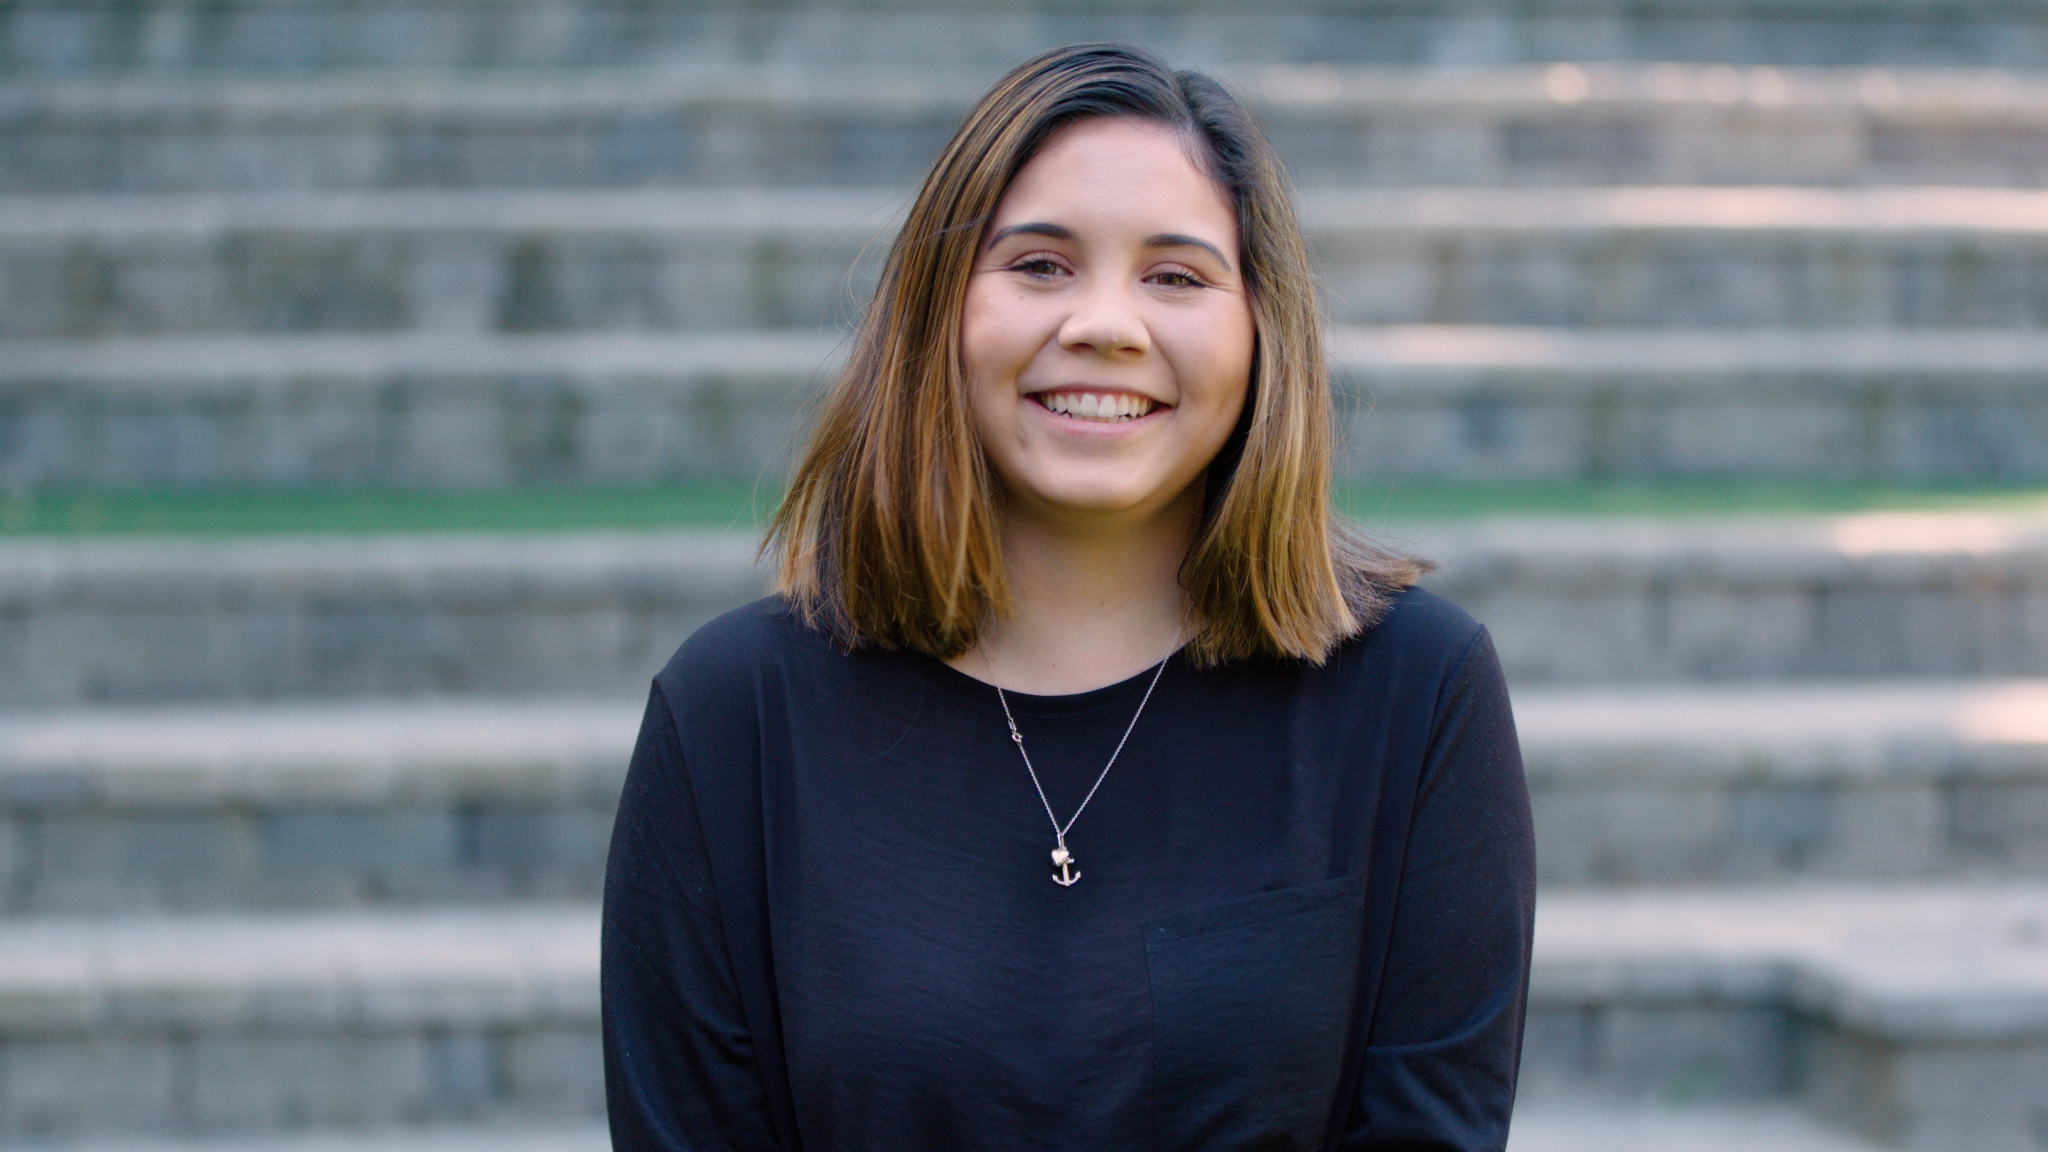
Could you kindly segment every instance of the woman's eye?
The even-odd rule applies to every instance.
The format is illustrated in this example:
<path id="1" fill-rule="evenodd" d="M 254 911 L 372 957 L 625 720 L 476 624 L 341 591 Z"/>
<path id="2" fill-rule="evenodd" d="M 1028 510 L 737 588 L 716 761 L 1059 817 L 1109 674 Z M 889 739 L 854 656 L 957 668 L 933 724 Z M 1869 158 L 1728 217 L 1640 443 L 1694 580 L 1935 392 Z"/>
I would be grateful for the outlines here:
<path id="1" fill-rule="evenodd" d="M 1057 262 L 1048 258 L 1031 258 L 1012 264 L 1011 270 L 1034 276 L 1050 276 L 1058 274 L 1062 269 Z"/>
<path id="2" fill-rule="evenodd" d="M 1192 272 L 1181 270 L 1167 270 L 1155 274 L 1152 279 L 1156 282 L 1173 288 L 1187 288 L 1208 287 L 1207 282 Z"/>

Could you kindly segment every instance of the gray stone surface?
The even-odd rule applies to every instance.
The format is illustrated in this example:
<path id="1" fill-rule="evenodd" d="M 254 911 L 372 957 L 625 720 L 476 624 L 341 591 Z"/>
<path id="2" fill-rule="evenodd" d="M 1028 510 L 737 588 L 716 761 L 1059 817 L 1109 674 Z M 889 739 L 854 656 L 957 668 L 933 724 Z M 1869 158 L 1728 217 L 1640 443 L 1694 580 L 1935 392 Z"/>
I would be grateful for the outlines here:
<path id="1" fill-rule="evenodd" d="M 2048 968 L 2041 959 L 2048 942 L 2048 890 L 2037 884 L 1836 884 L 1681 890 L 1547 889 L 1538 899 L 1538 975 L 1532 985 L 1532 1002 L 1542 1007 L 1631 1000 L 1640 1005 L 1690 1005 L 1778 996 L 1796 1012 L 1872 1040 L 1900 1044 L 2038 1044 L 2048 1037 Z"/>
<path id="2" fill-rule="evenodd" d="M 598 1048 L 595 915 L 588 905 L 531 906 L 508 914 L 453 910 L 411 915 L 142 920 L 12 921 L 0 945 L 0 1133 L 13 1137 L 75 1137 L 98 1132 L 170 1130 L 242 1132 L 327 1126 L 358 1128 L 475 1118 L 596 1116 L 603 1110 Z"/>
<path id="3" fill-rule="evenodd" d="M 569 896 L 595 898 L 600 890 L 613 812 L 641 713 L 636 702 L 553 700 L 516 702 L 422 702 L 254 708 L 104 709 L 0 717 L 0 823 L 14 847 L 0 862 L 0 914 L 473 902 Z M 545 1068 L 545 1049 L 530 1054 Z"/>
<path id="4" fill-rule="evenodd" d="M 1696 331 L 1420 326 L 1336 329 L 1330 343 L 1345 424 L 1339 470 L 1352 476 L 1409 479 L 1657 479 L 1690 478 L 1890 480 L 2023 479 L 2048 475 L 2048 395 L 2036 373 L 2048 349 L 2024 333 L 1880 329 Z"/>
<path id="5" fill-rule="evenodd" d="M 178 1126 L 248 1131 L 319 1122 L 368 1126 L 416 1117 L 591 1114 L 594 1096 L 597 937 L 592 907 L 558 905 L 489 913 L 466 909 L 411 913 L 12 921 L 0 948 L 0 1115 L 13 1136 L 159 1126 L 163 1115 L 98 1112 L 91 1068 L 118 1069 L 138 1088 L 152 1066 L 187 1087 L 166 1102 L 130 1091 L 126 1107 L 167 1109 Z M 1687 1103 L 1815 1097 L 1853 1123 L 1909 1145 L 1963 1152 L 2022 1147 L 2035 1065 L 2048 1050 L 2048 889 L 2013 886 L 1785 887 L 1689 892 L 1547 891 L 1541 899 L 1523 1099 L 1536 1107 L 1603 1101 Z M 1830 1085 L 1850 1079 L 1867 1095 L 1834 1101 Z"/>
<path id="6" fill-rule="evenodd" d="M 311 537 L 216 541 L 138 538 L 10 541 L 0 545 L 0 701 L 8 706 L 135 700 L 636 692 L 695 625 L 763 590 L 750 536 L 653 533 Z M 1429 582 L 1490 624 L 1510 676 L 1521 682 L 2048 674 L 2048 532 L 2039 517 L 1928 513 L 1801 519 L 1654 521 L 1563 519 L 1386 526 L 1383 536 L 1443 562 Z"/>
<path id="7" fill-rule="evenodd" d="M 0 362 L 0 480 L 15 488 L 319 485 L 476 486 L 543 482 L 630 484 L 705 477 L 750 480 L 777 477 L 797 449 L 812 404 L 830 379 L 846 337 L 836 332 L 754 332 L 449 335 L 415 333 L 16 342 Z M 1778 331 L 1724 333 L 1428 326 L 1334 329 L 1331 342 L 1344 444 L 1338 470 L 1353 477 L 1403 479 L 1743 478 L 1912 481 L 2048 479 L 2048 339 L 2032 332 Z"/>
<path id="8" fill-rule="evenodd" d="M 2030 327 L 2036 323 L 2036 250 L 2047 215 L 2031 189 L 1950 188 L 1612 187 L 1580 189 L 1441 188 L 1310 193 L 1303 197 L 1307 227 L 1327 285 L 1327 311 L 1339 323 L 1549 324 L 1596 327 Z"/>
<path id="9" fill-rule="evenodd" d="M 1541 518 L 1427 526 L 1388 525 L 1382 535 L 1441 562 L 1441 572 L 1425 581 L 1490 625 L 1512 681 L 1682 681 L 1828 677 L 2038 675 L 2048 672 L 2048 535 L 2039 516 L 1895 513 L 1816 519 L 1791 518 L 1654 520 Z"/>
<path id="10" fill-rule="evenodd" d="M 1814 876 L 1884 878 L 1941 875 L 2038 875 L 2048 872 L 2048 681 L 1956 682 L 1935 681 L 1622 688 L 1520 687 L 1513 696 L 1534 801 L 1541 875 L 1548 884 L 1690 883 Z"/>
<path id="11" fill-rule="evenodd" d="M 1736 1147 L 1751 1152 L 1875 1152 L 1878 1146 L 1815 1122 L 1786 1106 L 1666 1108 L 1538 1105 L 1517 1109 L 1509 1152 L 1725 1152 Z M 391 1152 L 596 1152 L 610 1147 L 607 1133 L 597 1126 L 555 1128 L 527 1123 L 514 1126 L 442 1126 L 342 1134 L 249 1136 L 179 1139 L 93 1139 L 56 1145 L 70 1152 L 357 1152 L 367 1146 Z"/>
<path id="12" fill-rule="evenodd" d="M 708 618 L 761 593 L 752 538 L 711 534 L 621 533 L 550 536 L 347 537 L 235 540 L 147 539 L 22 543 L 0 548 L 0 613 L 8 642 L 0 651 L 0 698 L 20 703 L 101 700 L 567 693 L 638 694 L 682 639 Z"/>
<path id="13" fill-rule="evenodd" d="M 748 190 L 529 192 L 414 192 L 125 198 L 23 197 L 0 201 L 1 338 L 164 333 L 411 330 L 437 332 L 814 327 L 858 314 L 871 270 L 848 271 L 892 222 L 899 197 L 890 191 Z"/>
<path id="14" fill-rule="evenodd" d="M 200 77 L 156 71 L 115 78 L 0 82 L 0 191 L 12 193 L 429 187 L 558 187 L 632 185 L 916 184 L 975 92 L 994 77 L 992 70 L 703 65 L 669 68 L 563 72 L 351 74 L 291 78 Z M 1225 72 L 1253 101 L 1297 180 L 1313 185 L 1668 183 L 1822 183 L 2039 184 L 2048 168 L 2048 90 L 2033 73 L 1989 70 L 1732 68 L 1726 65 L 1554 65 L 1482 69 L 1236 65 Z"/>
<path id="15" fill-rule="evenodd" d="M 810 406 L 829 378 L 843 337 L 832 333 L 771 332 L 452 337 L 430 335 L 164 339 L 17 344 L 0 367 L 0 476 L 18 488 L 387 485 L 401 487 L 483 487 L 526 483 L 639 484 L 686 479 L 777 480 L 798 447 Z"/>
<path id="16" fill-rule="evenodd" d="M 447 0 L 427 6 L 390 0 L 236 0 L 208 5 L 181 0 L 23 0 L 5 9 L 0 26 L 0 61 L 13 69 L 54 72 L 147 68 L 310 70 L 370 66 L 571 65 L 741 59 L 812 63 L 962 61 L 993 67 L 1040 48 L 1087 39 L 1133 36 L 1186 59 L 1400 61 L 1471 63 L 1568 58 L 1810 63 L 1907 62 L 2039 65 L 2048 60 L 2048 19 L 2033 0 L 1984 0 L 1962 9 L 1928 0 L 1665 0 L 1627 5 L 1604 0 L 1555 0 L 1512 6 L 1456 0 L 1330 5 L 1291 0 L 1255 12 L 1237 4 L 1126 0 L 1082 6 L 1051 2 L 994 6 L 982 0 L 887 4 L 818 2 L 762 8 L 737 0 L 651 5 L 622 0 Z"/>
<path id="17" fill-rule="evenodd" d="M 25 1144 L 0 1144 L 11 1152 L 51 1152 L 57 1148 L 69 1152 L 360 1152 L 369 1147 L 385 1152 L 610 1152 L 609 1133 L 601 1123 L 563 1123 L 527 1118 L 512 1122 L 473 1124 L 438 1124 L 315 1132 L 174 1137 L 101 1136 L 56 1142 L 36 1141 Z M 1862 1152 L 1852 1146 L 1840 1149 L 1833 1145 L 1787 1145 L 1781 1152 Z M 1598 1118 L 1586 1121 L 1573 1117 L 1560 1123 L 1601 1123 Z M 1754 1121 L 1733 1130 L 1751 1132 Z M 1776 1132 L 1775 1125 L 1761 1130 Z"/>
<path id="18" fill-rule="evenodd" d="M 885 189 L 506 190 L 0 197 L 0 339 L 308 331 L 476 332 L 797 327 L 843 324 L 858 314 L 905 197 Z M 1595 189 L 1469 188 L 1314 190 L 1303 197 L 1310 241 L 1326 278 L 1328 313 L 1336 323 L 1546 324 L 1603 327 L 1864 327 L 2037 329 L 2048 315 L 2048 190 L 2001 188 L 1612 187 Z"/>
<path id="19" fill-rule="evenodd" d="M 1615 1092 L 1646 1099 L 1735 1098 L 1789 1088 L 1826 1114 L 1888 1145 L 1920 1149 L 2020 1150 L 2030 1147 L 2048 1065 L 2048 895 L 2037 887 L 1880 887 L 1730 891 L 1549 892 L 1538 904 L 1538 954 L 1523 1090 L 1567 1096 Z"/>
<path id="20" fill-rule="evenodd" d="M 1750 1152 L 1877 1152 L 1879 1145 L 1818 1123 L 1795 1108 L 1782 1105 L 1716 1106 L 1617 1107 L 1610 1104 L 1570 1105 L 1541 1103 L 1517 1108 L 1508 1146 L 1509 1152 L 1727 1152 L 1737 1148 Z"/>
<path id="21" fill-rule="evenodd" d="M 80 709 L 0 715 L 0 880 L 0 915 L 481 902 L 598 895 L 615 800 L 639 721 L 639 701 L 546 699 Z M 1551 885 L 2048 875 L 2048 681 L 1938 682 L 1516 689 L 1516 712 L 1535 803 L 1541 875 Z"/>

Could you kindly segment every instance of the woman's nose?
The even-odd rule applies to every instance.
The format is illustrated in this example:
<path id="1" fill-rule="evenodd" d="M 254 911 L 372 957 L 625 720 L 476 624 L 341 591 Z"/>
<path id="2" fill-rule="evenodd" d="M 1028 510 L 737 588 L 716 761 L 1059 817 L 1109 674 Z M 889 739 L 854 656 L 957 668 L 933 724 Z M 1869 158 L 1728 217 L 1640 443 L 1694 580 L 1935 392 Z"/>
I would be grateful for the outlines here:
<path id="1" fill-rule="evenodd" d="M 1098 355 L 1119 357 L 1138 356 L 1150 350 L 1150 337 L 1130 288 L 1111 281 L 1099 280 L 1082 286 L 1074 297 L 1074 307 L 1063 323 L 1058 335 L 1062 347 L 1070 351 L 1091 351 Z"/>

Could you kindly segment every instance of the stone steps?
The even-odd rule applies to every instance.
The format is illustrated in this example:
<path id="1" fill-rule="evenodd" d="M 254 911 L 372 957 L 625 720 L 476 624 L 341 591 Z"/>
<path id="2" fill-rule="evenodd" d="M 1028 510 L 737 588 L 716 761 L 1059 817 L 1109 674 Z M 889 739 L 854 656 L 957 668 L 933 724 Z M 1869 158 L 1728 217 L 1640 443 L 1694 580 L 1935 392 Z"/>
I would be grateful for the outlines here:
<path id="1" fill-rule="evenodd" d="M 8 922 L 0 946 L 0 1133 L 18 1138 L 337 1127 L 363 1129 L 428 1122 L 546 1120 L 602 1115 L 602 1067 L 599 1053 L 596 914 L 587 904 L 490 911 L 448 908 L 429 912 Z"/>
<path id="2" fill-rule="evenodd" d="M 1664 688 L 1520 686 L 1512 694 L 1536 815 L 1540 876 L 1548 884 L 1695 884 L 1798 879 L 2048 875 L 2048 681 L 1941 681 L 1673 685 Z"/>
<path id="3" fill-rule="evenodd" d="M 835 333 L 787 331 L 442 335 L 412 332 L 11 342 L 0 347 L 0 478 L 14 489 L 308 485 L 483 486 L 536 482 L 638 484 L 698 478 L 754 480 L 781 474 L 799 446 L 809 404 L 831 377 L 844 337 Z M 1926 481 L 2048 480 L 2048 336 L 2016 331 L 1784 330 L 1730 332 L 1402 326 L 1333 329 L 1330 341 L 1343 429 L 1342 475 L 1390 479 L 1727 479 Z"/>
<path id="4" fill-rule="evenodd" d="M 1830 188 L 1743 187 L 1449 188 L 1307 192 L 1303 198 L 1309 239 L 1324 279 L 1328 312 L 1339 323 L 1553 324 L 1578 327 L 1749 326 L 2032 327 L 2036 322 L 2036 245 L 2048 238 L 2048 201 L 2032 190 L 1940 187 Z"/>
<path id="5" fill-rule="evenodd" d="M 904 196 L 893 190 L 755 188 L 670 190 L 440 191 L 0 198 L 0 338 L 321 331 L 423 331 L 689 330 L 838 325 L 857 315 Z M 1471 188 L 1312 190 L 1303 196 L 1312 244 L 1326 279 L 1334 323 L 1536 324 L 1582 326 L 2037 328 L 2048 315 L 2041 269 L 2048 260 L 2048 190 L 1987 188 L 1610 187 L 1606 188 Z"/>
<path id="6" fill-rule="evenodd" d="M 1517 1109 L 1509 1152 L 1723 1152 L 1734 1147 L 1753 1152 L 1875 1152 L 1878 1147 L 1784 1106 L 1713 1106 L 1653 1109 L 1606 1106 L 1548 1106 L 1540 1104 Z M 374 1132 L 174 1139 L 91 1139 L 62 1145 L 69 1152 L 357 1152 L 367 1144 L 386 1152 L 602 1152 L 610 1147 L 608 1134 L 601 1126 L 549 1127 L 521 1124 L 514 1126 L 434 1126 L 418 1130 L 390 1129 Z M 47 1152 L 48 1144 L 30 1146 Z"/>
<path id="7" fill-rule="evenodd" d="M 0 915 L 401 905 L 599 896 L 612 820 L 641 714 L 637 701 L 550 699 L 535 701 L 446 701 L 88 710 L 13 714 L 0 719 Z"/>
<path id="8" fill-rule="evenodd" d="M 1441 572 L 1427 580 L 1493 629 L 1509 679 L 1525 682 L 1685 682 L 1847 677 L 2041 675 L 2048 672 L 2048 535 L 2040 518 L 1968 514 L 1870 514 L 1830 518 L 1712 518 L 1659 520 L 1532 518 L 1412 528 L 1389 526 L 1387 536 L 1441 562 Z"/>
<path id="9" fill-rule="evenodd" d="M 827 382 L 843 337 L 811 330 L 754 332 L 456 335 L 405 333 L 146 338 L 0 344 L 0 428 L 0 476 L 27 488 L 357 485 L 476 487 L 543 482 L 630 484 L 699 478 L 750 479 L 779 477 L 801 442 L 807 405 Z"/>
<path id="10" fill-rule="evenodd" d="M 1842 0 L 1661 0 L 1624 6 L 1592 0 L 1548 0 L 1504 9 L 1456 0 L 1413 0 L 1367 5 L 1332 5 L 1292 0 L 1254 10 L 1235 4 L 1119 0 L 1082 6 L 1044 2 L 994 9 L 978 3 L 794 4 L 765 9 L 732 0 L 650 5 L 623 0 L 442 0 L 430 5 L 384 0 L 239 0 L 201 5 L 184 0 L 17 0 L 0 19 L 0 68 L 63 74 L 108 69 L 264 70 L 303 71 L 356 67 L 576 66 L 733 60 L 803 63 L 920 63 L 943 58 L 995 69 L 1037 49 L 1088 39 L 1139 38 L 1179 60 L 1386 61 L 1465 64 L 1558 59 L 1640 59 L 1751 63 L 1985 63 L 2035 68 L 2048 60 L 2048 17 L 2032 0 L 1993 0 L 1960 8 L 1930 0 L 1847 3 Z"/>
<path id="11" fill-rule="evenodd" d="M 1844 1130 L 1821 1123 L 1792 1105 L 1615 1106 L 1610 1104 L 1555 1104 L 1538 1102 L 1516 1109 L 1507 1152 L 1729 1152 L 1732 1148 L 1753 1152 L 1877 1152 L 1882 1147 Z"/>
<path id="12" fill-rule="evenodd" d="M 360 537 L 20 539 L 0 543 L 0 706 L 185 699 L 248 700 L 449 694 L 635 694 L 696 624 L 761 592 L 751 535 L 644 532 Z M 2038 515 L 1875 514 L 1832 518 L 1701 519 L 1670 521 L 1538 519 L 1391 526 L 1386 535 L 1443 563 L 1430 582 L 1493 627 L 1509 677 L 1527 683 L 2048 674 L 2048 527 Z"/>
<path id="13" fill-rule="evenodd" d="M 146 73 L 87 79 L 17 79 L 0 85 L 0 193 L 135 192 L 344 188 L 863 185 L 913 187 L 991 70 L 708 64 L 662 69 L 316 75 L 289 78 Z M 1298 181 L 1313 185 L 1723 184 L 2041 184 L 2048 175 L 2048 84 L 2032 73 L 1973 69 L 1738 69 L 1722 65 L 1556 64 L 1478 69 L 1241 64 L 1228 73 L 1251 100 Z"/>
<path id="14" fill-rule="evenodd" d="M 593 328 L 711 329 L 758 326 L 814 326 L 855 315 L 868 281 L 850 270 L 861 252 L 892 226 L 902 198 L 892 191 L 760 189 L 693 191 L 351 193 L 328 196 L 13 197 L 0 205 L 0 302 L 23 311 L 0 328 L 6 338 L 71 335 L 335 330 L 464 332 Z"/>
<path id="15" fill-rule="evenodd" d="M 0 916 L 391 906 L 598 896 L 615 802 L 640 718 L 640 703 L 626 698 L 98 708 L 0 714 Z M 1798 683 L 1665 689 L 1518 687 L 1514 698 L 1535 805 L 1541 875 L 1547 884 L 1690 884 L 1814 879 L 2048 877 L 2048 681 Z"/>
<path id="16" fill-rule="evenodd" d="M 240 1134 L 183 1137 L 88 1137 L 55 1145 L 42 1141 L 19 1144 L 0 1142 L 3 1152 L 50 1152 L 54 1146 L 68 1152 L 359 1152 L 368 1146 L 383 1152 L 609 1152 L 611 1145 L 608 1129 L 596 1122 L 562 1123 L 521 1121 L 478 1124 L 445 1124 L 256 1135 Z M 1804 1130 L 1773 1114 L 1756 1119 L 1744 1111 L 1720 1121 L 1713 1130 L 1776 1135 L 1781 1131 L 1803 1135 Z M 1598 1115 L 1582 1117 L 1575 1113 L 1538 1123 L 1541 1130 L 1567 1133 L 1590 1129 L 1603 1135 L 1616 1119 Z M 1765 1152 L 1863 1152 L 1855 1146 L 1786 1143 L 1782 1148 L 1767 1148 Z M 1645 1122 L 1628 1115 L 1620 1121 L 1641 1129 Z M 1602 1147 L 1588 1152 L 1610 1152 Z"/>
<path id="17" fill-rule="evenodd" d="M 152 1132 L 217 1132 L 595 1115 L 602 1104 L 596 1028 L 597 915 L 590 905 L 533 906 L 493 910 L 9 921 L 0 945 L 0 1131 L 14 1138 Z M 2013 886 L 1804 887 L 1665 893 L 1550 890 L 1541 898 L 1521 1099 L 1533 1107 L 1610 1102 L 1800 1102 L 1889 1144 L 1959 1152 L 2023 1149 L 2048 1047 L 2048 888 Z"/>
<path id="18" fill-rule="evenodd" d="M 1823 1115 L 1886 1145 L 1951 1152 L 2025 1149 L 2033 1141 L 2048 1067 L 2048 888 L 1879 886 L 1612 892 L 1551 890 L 1539 898 L 1537 949 L 1521 1087 L 1527 1098 L 1672 1100 L 1766 1099 L 1790 1092 Z"/>
<path id="19" fill-rule="evenodd" d="M 1919 331 L 1898 329 L 1618 330 L 1444 325 L 1337 329 L 1329 340 L 1345 417 L 1340 473 L 1392 479 L 1794 479 L 1938 481 L 1970 478 L 2020 480 L 2048 474 L 2048 425 L 2036 403 L 2048 395 L 2033 372 L 2045 353 L 2026 332 L 1978 330 Z"/>
<path id="20" fill-rule="evenodd" d="M 762 593 L 752 534 L 630 533 L 613 534 L 121 539 L 13 542 L 0 546 L 0 701 L 15 704 L 134 700 L 252 700 L 433 695 L 639 694 L 677 645 L 702 622 Z"/>
<path id="21" fill-rule="evenodd" d="M 2048 0 L 1531 0 L 1512 9 L 1460 0 L 847 5 L 826 0 L 14 0 L 0 3 L 0 487 L 616 484 L 773 476 L 785 463 L 902 203 L 959 108 L 1004 66 L 1036 46 L 1120 34 L 1239 79 L 1295 165 L 1330 286 L 1350 475 L 1372 478 L 2048 478 L 2048 291 Z M 0 1145 L 157 1152 L 600 1148 L 595 900 L 610 816 L 648 675 L 698 622 L 762 589 L 748 538 L 700 534 L 0 541 Z M 1546 883 L 1516 1152 L 2034 1148 L 2048 1097 L 2048 520 L 1932 514 L 1789 520 L 1513 521 L 1391 527 L 1445 564 L 1433 582 L 1491 624 L 1516 686 Z"/>

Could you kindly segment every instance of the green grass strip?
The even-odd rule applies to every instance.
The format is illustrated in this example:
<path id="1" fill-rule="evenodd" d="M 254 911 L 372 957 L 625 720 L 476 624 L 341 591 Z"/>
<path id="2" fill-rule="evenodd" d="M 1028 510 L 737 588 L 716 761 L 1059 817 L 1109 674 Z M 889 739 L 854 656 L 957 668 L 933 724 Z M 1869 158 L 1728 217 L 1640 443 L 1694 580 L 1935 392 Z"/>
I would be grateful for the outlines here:
<path id="1" fill-rule="evenodd" d="M 1829 515 L 1884 511 L 1966 511 L 2012 513 L 2048 513 L 2048 486 L 1954 485 L 1678 481 L 1672 482 L 1514 482 L 1406 484 L 1354 483 L 1339 489 L 1338 506 L 1362 521 L 1459 519 L 1489 516 L 1636 516 L 1669 517 L 1747 515 Z"/>
<path id="2" fill-rule="evenodd" d="M 322 534 L 430 532 L 553 532 L 577 530 L 752 529 L 772 513 L 778 492 L 774 487 L 732 483 L 705 483 L 647 488 L 521 488 L 469 491 L 383 489 L 168 491 L 129 491 L 42 494 L 0 499 L 0 536 L 63 536 L 149 534 L 211 535 Z"/>
<path id="3" fill-rule="evenodd" d="M 706 483 L 634 488 L 558 487 L 466 491 L 359 489 L 75 492 L 0 497 L 0 536 L 27 537 L 158 534 L 235 536 L 302 533 L 553 532 L 576 530 L 755 529 L 771 514 L 779 492 L 770 484 Z M 2048 486 L 1933 485 L 1929 486 L 1772 483 L 1488 483 L 1346 484 L 1338 492 L 1338 507 L 1366 523 L 1504 516 L 1615 516 L 1816 515 L 1895 510 L 2048 513 Z"/>

